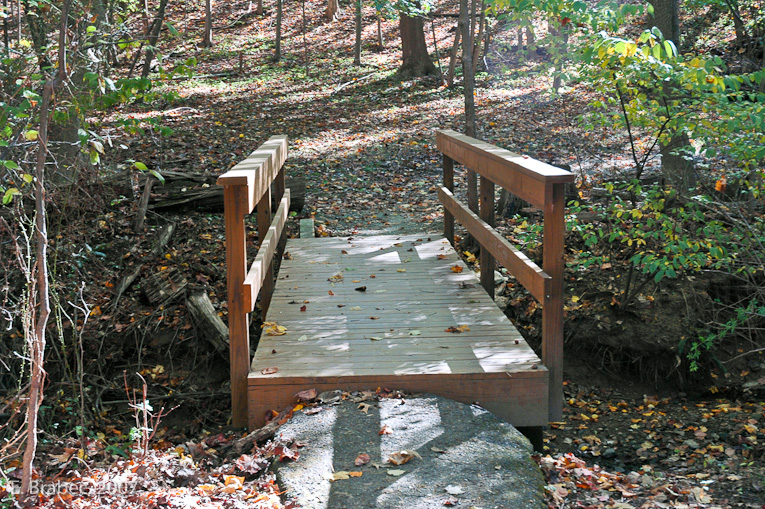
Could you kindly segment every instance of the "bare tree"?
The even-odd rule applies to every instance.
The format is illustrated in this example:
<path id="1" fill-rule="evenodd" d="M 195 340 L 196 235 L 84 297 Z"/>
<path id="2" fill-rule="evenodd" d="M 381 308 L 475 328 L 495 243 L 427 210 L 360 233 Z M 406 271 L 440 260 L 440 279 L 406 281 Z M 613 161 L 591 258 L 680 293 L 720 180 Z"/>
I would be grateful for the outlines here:
<path id="1" fill-rule="evenodd" d="M 339 4 L 339 0 L 328 0 L 326 9 L 324 15 L 325 18 L 330 21 L 335 21 L 339 16 L 340 11 Z"/>
<path id="2" fill-rule="evenodd" d="M 203 37 L 202 46 L 207 47 L 212 47 L 213 44 L 212 39 L 212 18 L 213 0 L 205 0 L 205 18 L 204 33 Z"/>
<path id="3" fill-rule="evenodd" d="M 355 0 L 355 34 L 354 57 L 354 64 L 360 67 L 361 63 L 360 55 L 361 57 L 362 29 L 362 4 L 361 0 Z"/>
<path id="4" fill-rule="evenodd" d="M 70 0 L 64 0 L 59 34 L 58 69 L 57 75 L 48 79 L 44 84 L 40 112 L 40 126 L 38 132 L 38 149 L 35 176 L 35 226 L 36 262 L 33 269 L 32 279 L 36 281 L 33 287 L 35 293 L 31 297 L 36 304 L 36 309 L 30 306 L 30 316 L 25 329 L 29 346 L 29 355 L 31 363 L 29 398 L 27 406 L 27 439 L 23 460 L 21 500 L 25 501 L 29 498 L 31 482 L 37 445 L 37 426 L 39 409 L 43 396 L 43 388 L 45 376 L 44 363 L 44 354 L 46 342 L 46 329 L 50 311 L 49 280 L 47 258 L 47 228 L 45 182 L 45 165 L 47 157 L 48 128 L 51 99 L 56 89 L 63 85 L 67 78 L 66 71 L 66 47 L 67 25 Z M 32 327 L 33 316 L 36 322 Z"/>

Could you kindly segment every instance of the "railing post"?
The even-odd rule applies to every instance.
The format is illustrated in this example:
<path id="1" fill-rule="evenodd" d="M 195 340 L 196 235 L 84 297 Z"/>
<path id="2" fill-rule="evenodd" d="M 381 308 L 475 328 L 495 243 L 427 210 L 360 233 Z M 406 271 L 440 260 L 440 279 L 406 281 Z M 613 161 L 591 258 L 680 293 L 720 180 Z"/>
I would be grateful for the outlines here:
<path id="1" fill-rule="evenodd" d="M 494 208 L 495 186 L 493 182 L 484 176 L 480 176 L 480 216 L 489 226 L 494 227 Z M 494 291 L 494 268 L 495 262 L 494 258 L 485 246 L 481 246 L 480 259 L 480 266 L 481 270 L 480 275 L 481 282 L 483 287 L 493 300 L 495 298 Z"/>
<path id="2" fill-rule="evenodd" d="M 247 384 L 250 366 L 249 329 L 249 309 L 245 309 L 243 290 L 243 284 L 247 270 L 246 263 L 246 243 L 245 216 L 248 212 L 248 192 L 247 185 L 224 185 L 227 283 L 228 293 L 228 317 L 230 352 L 230 369 L 232 400 L 232 426 L 243 427 L 248 423 Z"/>
<path id="3" fill-rule="evenodd" d="M 266 235 L 270 227 L 272 218 L 271 213 L 272 208 L 271 203 L 271 194 L 268 190 L 263 195 L 256 207 L 258 239 L 261 246 Z M 268 265 L 260 296 L 261 298 L 261 315 L 264 322 L 274 290 L 274 280 L 273 261 L 271 260 Z M 277 201 L 282 199 L 277 190 Z"/>
<path id="4" fill-rule="evenodd" d="M 543 309 L 542 340 L 542 361 L 550 372 L 549 413 L 549 421 L 554 422 L 562 420 L 563 390 L 563 328 L 564 324 L 563 307 L 564 245 L 565 222 L 564 215 L 564 183 L 554 183 L 547 186 L 545 194 L 543 242 L 543 269 L 551 278 L 550 291 L 545 297 Z"/>
<path id="5" fill-rule="evenodd" d="M 443 157 L 443 171 L 444 187 L 453 193 L 454 189 L 454 162 L 450 157 L 444 154 Z M 454 215 L 444 207 L 444 235 L 453 247 L 454 245 Z"/>

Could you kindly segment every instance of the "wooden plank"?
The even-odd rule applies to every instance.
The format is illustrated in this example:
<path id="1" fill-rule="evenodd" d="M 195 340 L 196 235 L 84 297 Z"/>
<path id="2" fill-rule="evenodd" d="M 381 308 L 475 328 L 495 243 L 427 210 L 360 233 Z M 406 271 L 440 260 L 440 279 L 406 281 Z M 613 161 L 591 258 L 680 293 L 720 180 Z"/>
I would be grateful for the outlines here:
<path id="1" fill-rule="evenodd" d="M 287 135 L 271 136 L 271 138 L 230 170 L 218 178 L 217 183 L 223 186 L 246 186 L 247 192 L 247 208 L 246 213 L 250 213 L 265 193 L 269 191 L 271 184 L 277 176 L 286 159 L 287 153 L 288 139 Z"/>
<path id="2" fill-rule="evenodd" d="M 359 377 L 316 377 L 297 381 L 274 380 L 268 385 L 253 385 L 264 381 L 250 379 L 250 405 L 253 410 L 250 415 L 250 425 L 252 429 L 262 426 L 267 411 L 278 410 L 293 405 L 295 401 L 294 394 L 301 390 L 314 388 L 319 392 L 338 389 L 349 391 L 385 389 L 442 394 L 466 404 L 478 404 L 517 427 L 546 425 L 547 408 L 546 401 L 537 400 L 536 395 L 547 389 L 546 372 L 539 372 L 542 376 L 528 376 L 520 373 L 511 377 L 501 373 L 493 374 L 479 379 L 463 375 L 414 375 L 393 377 L 382 375 Z"/>
<path id="3" fill-rule="evenodd" d="M 550 385 L 549 402 L 550 420 L 554 422 L 562 420 L 563 390 L 563 339 L 564 335 L 563 296 L 565 219 L 564 214 L 565 199 L 564 191 L 564 184 L 549 185 L 544 214 L 543 245 L 543 267 L 551 279 L 543 307 L 542 340 L 542 358 L 550 370 Z"/>
<path id="4" fill-rule="evenodd" d="M 540 302 L 545 302 L 545 297 L 550 280 L 550 276 L 524 254 L 512 245 L 497 232 L 477 216 L 458 200 L 449 191 L 442 187 L 439 191 L 439 198 L 442 202 L 479 242 L 484 247 Z"/>
<path id="5" fill-rule="evenodd" d="M 454 188 L 454 163 L 452 159 L 446 155 L 443 155 L 443 169 L 444 187 L 453 192 Z M 449 211 L 445 210 L 444 213 L 444 237 L 453 245 L 454 243 L 454 216 Z"/>
<path id="6" fill-rule="evenodd" d="M 229 341 L 231 390 L 232 394 L 232 424 L 237 427 L 243 427 L 247 422 L 248 417 L 247 398 L 247 378 L 250 366 L 249 331 L 249 319 L 242 284 L 245 278 L 246 264 L 246 237 L 244 216 L 247 212 L 247 191 L 245 187 L 237 185 L 228 185 L 223 189 L 227 205 L 225 209 L 226 255 Z"/>
<path id="7" fill-rule="evenodd" d="M 271 263 L 278 244 L 278 240 L 284 228 L 288 216 L 290 195 L 288 190 L 286 190 L 279 207 L 265 237 L 261 243 L 257 255 L 248 272 L 242 284 L 244 296 L 247 312 L 251 312 L 254 308 L 255 303 L 259 292 L 264 286 L 264 282 L 268 275 L 268 269 Z"/>
<path id="8" fill-rule="evenodd" d="M 480 177 L 480 217 L 493 231 L 494 223 L 494 198 L 495 190 L 494 185 L 490 180 L 483 176 Z M 494 300 L 494 271 L 495 261 L 488 247 L 481 247 L 480 258 L 481 275 L 480 278 L 482 286 L 490 297 Z"/>
<path id="9" fill-rule="evenodd" d="M 251 310 L 253 309 L 256 296 L 260 293 L 261 303 L 261 316 L 266 317 L 275 285 L 275 278 L 273 266 L 273 255 L 275 250 L 272 248 L 270 253 L 266 252 L 264 258 L 265 266 L 261 280 L 261 289 L 255 292 L 255 297 L 251 297 L 251 301 L 249 304 Z M 270 229 L 272 221 L 271 216 L 271 194 L 270 190 L 263 194 L 256 206 L 258 239 L 260 244 L 259 250 L 270 247 L 275 247 L 267 244 L 266 238 Z"/>
<path id="10" fill-rule="evenodd" d="M 439 151 L 525 200 L 540 208 L 544 207 L 545 183 L 559 183 L 573 182 L 575 177 L 572 173 L 531 158 L 525 157 L 450 130 L 438 130 L 437 135 L 437 146 Z"/>
<path id="11" fill-rule="evenodd" d="M 314 237 L 314 218 L 305 218 L 300 220 L 299 225 L 299 234 L 300 238 L 310 238 Z"/>

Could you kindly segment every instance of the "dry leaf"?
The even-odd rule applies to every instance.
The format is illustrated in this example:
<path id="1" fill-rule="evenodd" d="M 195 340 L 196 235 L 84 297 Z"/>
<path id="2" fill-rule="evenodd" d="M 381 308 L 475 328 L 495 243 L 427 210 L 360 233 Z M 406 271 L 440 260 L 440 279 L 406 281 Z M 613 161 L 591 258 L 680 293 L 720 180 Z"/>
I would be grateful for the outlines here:
<path id="1" fill-rule="evenodd" d="M 361 292 L 365 292 L 367 288 L 366 286 L 363 286 L 355 288 L 355 290 Z"/>
<path id="2" fill-rule="evenodd" d="M 400 476 L 406 473 L 406 471 L 404 470 L 388 470 L 387 473 L 388 475 L 398 477 L 396 476 Z"/>
<path id="3" fill-rule="evenodd" d="M 365 403 L 361 403 L 358 405 L 358 409 L 366 414 L 368 412 L 372 405 Z"/>
<path id="4" fill-rule="evenodd" d="M 269 375 L 277 373 L 279 369 L 277 368 L 279 367 L 269 367 L 261 370 L 261 373 L 264 375 Z"/>
<path id="5" fill-rule="evenodd" d="M 378 433 L 379 435 L 392 434 L 392 430 L 387 424 L 383 426 Z"/>
<path id="6" fill-rule="evenodd" d="M 285 335 L 287 331 L 286 327 L 279 325 L 275 322 L 265 322 L 260 326 L 265 329 L 266 334 L 273 336 L 278 336 Z"/>
<path id="7" fill-rule="evenodd" d="M 401 450 L 389 455 L 388 461 L 393 464 L 398 466 L 408 462 L 412 459 L 416 457 L 421 459 L 421 457 L 416 451 L 408 450 Z"/>
<path id="8" fill-rule="evenodd" d="M 316 399 L 317 395 L 317 390 L 314 388 L 298 392 L 295 395 L 296 399 L 304 403 L 309 403 Z"/>
<path id="9" fill-rule="evenodd" d="M 447 255 L 443 254 L 439 254 L 438 256 L 437 254 L 437 258 L 442 260 L 447 258 Z"/>
<path id="10" fill-rule="evenodd" d="M 354 462 L 355 466 L 361 466 L 366 464 L 370 462 L 371 460 L 370 456 L 365 453 L 363 453 L 358 455 Z"/>
<path id="11" fill-rule="evenodd" d="M 451 270 L 456 273 L 460 273 L 463 271 L 463 267 L 459 265 L 456 265 L 451 267 Z"/>
<path id="12" fill-rule="evenodd" d="M 400 269 L 397 269 L 397 272 L 402 273 L 406 272 L 406 269 L 402 269 L 404 268 Z"/>

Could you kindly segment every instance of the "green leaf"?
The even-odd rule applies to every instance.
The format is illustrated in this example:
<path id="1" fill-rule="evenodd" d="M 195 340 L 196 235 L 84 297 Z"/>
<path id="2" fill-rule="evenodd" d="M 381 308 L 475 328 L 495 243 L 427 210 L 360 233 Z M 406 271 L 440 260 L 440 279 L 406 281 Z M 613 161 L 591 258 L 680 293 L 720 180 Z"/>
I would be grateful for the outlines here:
<path id="1" fill-rule="evenodd" d="M 175 37 L 179 37 L 181 35 L 180 34 L 171 22 L 166 22 L 166 25 L 171 34 Z"/>
<path id="2" fill-rule="evenodd" d="M 150 170 L 150 173 L 156 178 L 163 184 L 165 183 L 165 178 L 156 170 Z"/>
<path id="3" fill-rule="evenodd" d="M 14 196 L 21 195 L 20 191 L 16 188 L 9 188 L 5 193 L 2 200 L 3 205 L 5 205 L 10 204 L 13 199 Z"/>
<path id="4" fill-rule="evenodd" d="M 134 165 L 135 168 L 141 171 L 145 171 L 149 169 L 148 168 L 144 163 L 140 162 L 135 162 Z"/>
<path id="5" fill-rule="evenodd" d="M 19 167 L 17 163 L 11 160 L 5 160 L 3 163 L 4 166 L 8 169 L 18 169 Z"/>
<path id="6" fill-rule="evenodd" d="M 86 28 L 86 32 L 89 34 L 95 33 L 97 30 L 96 26 L 90 25 Z"/>
<path id="7" fill-rule="evenodd" d="M 22 177 L 25 183 L 30 184 L 34 181 L 34 177 L 32 175 L 28 174 L 23 174 Z"/>

